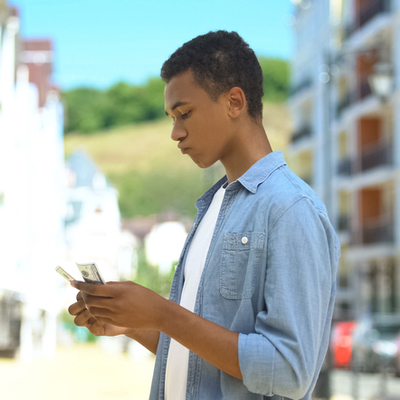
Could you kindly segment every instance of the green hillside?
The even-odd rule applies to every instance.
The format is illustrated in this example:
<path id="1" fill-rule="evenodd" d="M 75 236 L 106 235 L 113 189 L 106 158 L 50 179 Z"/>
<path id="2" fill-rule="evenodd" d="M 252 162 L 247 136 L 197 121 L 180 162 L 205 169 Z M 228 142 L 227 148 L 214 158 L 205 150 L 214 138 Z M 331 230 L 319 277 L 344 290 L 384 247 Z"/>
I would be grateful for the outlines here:
<path id="1" fill-rule="evenodd" d="M 183 156 L 177 148 L 177 144 L 170 139 L 171 121 L 166 118 L 161 120 L 116 128 L 87 135 L 83 135 L 71 133 L 65 136 L 65 151 L 67 158 L 74 150 L 85 149 L 101 170 L 115 186 L 119 192 L 119 199 L 122 216 L 127 219 L 137 216 L 146 216 L 167 211 L 173 211 L 192 218 L 195 212 L 194 202 L 214 181 L 222 175 L 222 168 L 217 166 L 207 170 L 203 170 L 197 167 L 188 156 Z M 287 107 L 283 104 L 272 104 L 266 103 L 264 109 L 264 125 L 274 149 L 284 149 L 289 137 L 291 126 L 289 113 Z"/>

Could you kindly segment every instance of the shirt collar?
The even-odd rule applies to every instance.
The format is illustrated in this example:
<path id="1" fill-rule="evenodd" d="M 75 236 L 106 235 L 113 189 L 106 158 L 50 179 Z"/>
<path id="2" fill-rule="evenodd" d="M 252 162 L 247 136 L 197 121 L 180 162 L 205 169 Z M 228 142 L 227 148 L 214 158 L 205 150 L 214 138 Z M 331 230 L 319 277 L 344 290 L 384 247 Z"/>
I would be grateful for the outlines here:
<path id="1" fill-rule="evenodd" d="M 238 182 L 251 193 L 256 193 L 259 185 L 265 181 L 272 173 L 274 171 L 280 167 L 286 164 L 283 155 L 282 151 L 275 151 L 270 153 L 258 161 L 254 164 L 240 177 L 236 181 L 229 184 L 227 189 L 236 182 Z"/>
<path id="2" fill-rule="evenodd" d="M 212 198 L 222 185 L 226 186 L 226 191 L 237 189 L 239 185 L 243 186 L 247 190 L 252 193 L 256 193 L 259 185 L 263 182 L 271 175 L 273 171 L 286 164 L 282 151 L 274 151 L 265 156 L 254 164 L 239 178 L 235 181 L 227 184 L 227 177 L 225 176 L 221 179 L 210 189 L 202 196 L 197 200 L 196 205 L 197 209 L 200 211 L 207 207 L 212 199 Z"/>

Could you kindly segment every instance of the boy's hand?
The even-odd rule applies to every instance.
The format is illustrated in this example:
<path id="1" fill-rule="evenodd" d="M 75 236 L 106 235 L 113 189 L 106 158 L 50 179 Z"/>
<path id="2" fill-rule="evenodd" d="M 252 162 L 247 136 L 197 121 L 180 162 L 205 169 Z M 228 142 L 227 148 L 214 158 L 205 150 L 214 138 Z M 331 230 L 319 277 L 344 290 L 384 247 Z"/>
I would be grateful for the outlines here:
<path id="1" fill-rule="evenodd" d="M 109 282 L 105 285 L 99 285 L 76 281 L 72 281 L 71 285 L 81 291 L 81 303 L 78 302 L 77 310 L 73 309 L 72 312 L 86 308 L 88 312 L 83 311 L 84 315 L 77 321 L 81 323 L 94 325 L 94 321 L 90 319 L 91 317 L 104 324 L 109 324 L 120 327 L 139 329 L 150 329 L 159 330 L 159 322 L 162 317 L 162 312 L 163 306 L 167 300 L 153 291 L 144 287 L 129 281 L 125 282 Z"/>
<path id="2" fill-rule="evenodd" d="M 83 326 L 87 328 L 90 332 L 96 336 L 115 336 L 126 333 L 126 328 L 115 326 L 99 321 L 91 315 L 89 311 L 86 307 L 82 297 L 82 292 L 78 292 L 77 297 L 77 302 L 71 305 L 68 310 L 71 315 L 75 316 L 74 323 L 78 326 Z"/>

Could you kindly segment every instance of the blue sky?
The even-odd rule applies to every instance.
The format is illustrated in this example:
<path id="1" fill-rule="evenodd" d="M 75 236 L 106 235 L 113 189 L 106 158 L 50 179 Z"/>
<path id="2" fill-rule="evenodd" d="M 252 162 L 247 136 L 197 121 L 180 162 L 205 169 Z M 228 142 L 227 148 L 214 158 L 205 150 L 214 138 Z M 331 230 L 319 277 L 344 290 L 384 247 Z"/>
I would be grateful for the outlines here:
<path id="1" fill-rule="evenodd" d="M 119 81 L 141 84 L 150 76 L 157 76 L 164 60 L 182 44 L 196 36 L 216 29 L 236 30 L 249 44 L 260 55 L 290 59 L 293 51 L 293 39 L 290 24 L 293 5 L 289 0 L 8 0 L 9 4 L 19 8 L 22 21 L 21 32 L 23 38 L 51 38 L 54 42 L 55 55 L 54 70 L 54 82 L 63 89 L 69 89 L 80 86 L 91 86 L 101 88 L 106 88 Z"/>

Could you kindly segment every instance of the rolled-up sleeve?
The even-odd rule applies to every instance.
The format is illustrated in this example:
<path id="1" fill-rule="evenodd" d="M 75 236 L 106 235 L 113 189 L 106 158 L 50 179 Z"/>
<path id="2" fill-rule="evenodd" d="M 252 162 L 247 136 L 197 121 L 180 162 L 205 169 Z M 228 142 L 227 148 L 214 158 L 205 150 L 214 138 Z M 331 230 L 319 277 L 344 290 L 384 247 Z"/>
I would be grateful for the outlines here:
<path id="1" fill-rule="evenodd" d="M 336 276 L 339 253 L 339 247 L 336 235 L 326 215 L 315 208 L 309 197 L 303 196 L 277 214 L 270 222 L 268 232 L 266 276 L 264 290 L 265 310 L 259 312 L 256 318 L 255 333 L 239 335 L 239 362 L 245 386 L 252 392 L 270 396 L 275 394 L 294 399 L 301 399 L 306 395 L 318 375 L 327 349 L 336 288 Z"/>

